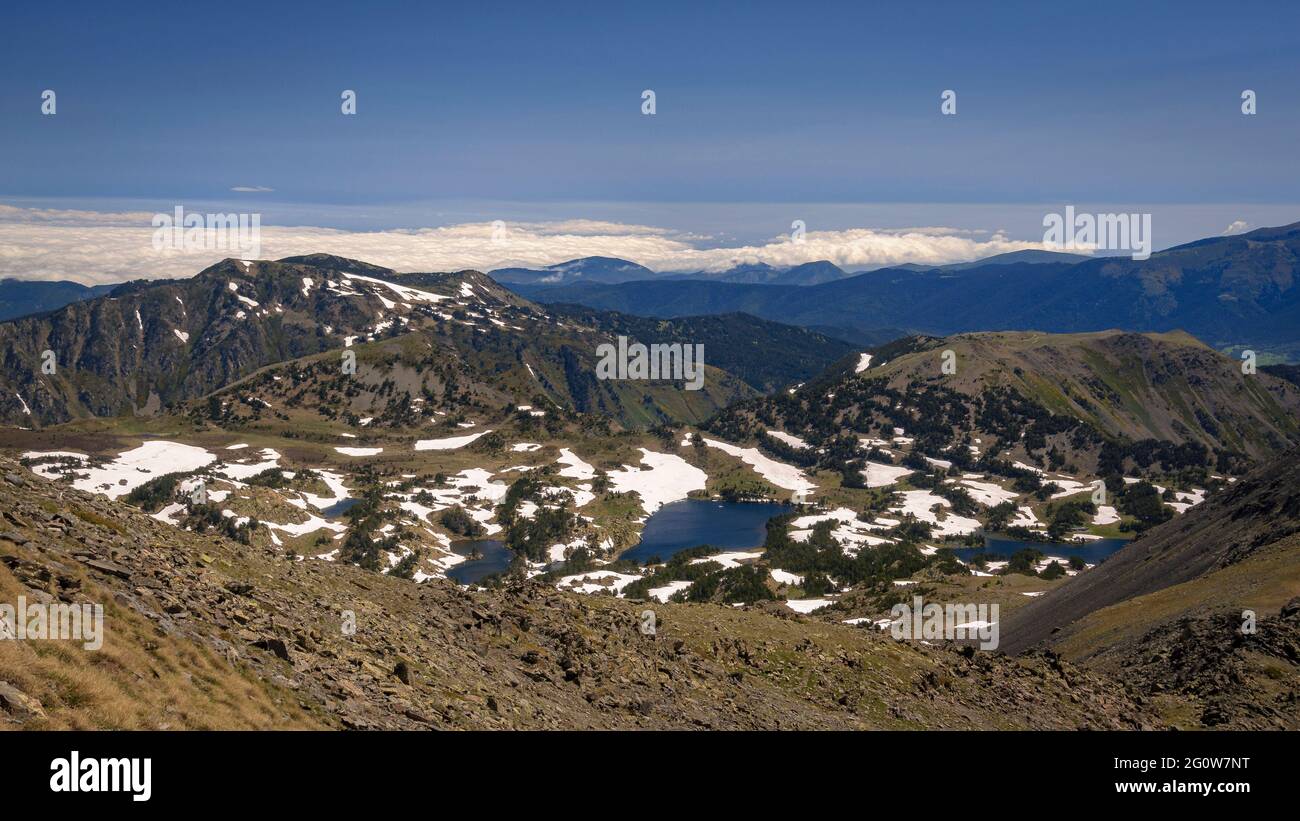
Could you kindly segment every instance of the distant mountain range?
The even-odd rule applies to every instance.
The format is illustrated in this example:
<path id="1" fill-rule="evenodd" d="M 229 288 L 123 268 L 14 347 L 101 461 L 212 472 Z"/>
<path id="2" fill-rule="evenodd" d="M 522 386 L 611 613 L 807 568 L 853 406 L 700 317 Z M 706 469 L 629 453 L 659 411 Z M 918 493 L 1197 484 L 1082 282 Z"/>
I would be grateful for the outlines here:
<path id="1" fill-rule="evenodd" d="M 54 310 L 72 302 L 93 298 L 107 293 L 117 286 L 113 285 L 86 286 L 72 281 L 30 281 L 11 279 L 0 280 L 0 321 L 27 315 Z"/>
<path id="2" fill-rule="evenodd" d="M 742 284 L 809 286 L 822 284 L 852 277 L 862 272 L 852 273 L 827 260 L 813 261 L 797 265 L 778 267 L 763 263 L 744 263 L 720 271 L 704 271 L 657 273 L 637 263 L 622 259 L 606 257 L 584 257 L 539 269 L 519 268 L 505 268 L 492 270 L 489 275 L 502 284 L 548 288 L 585 283 L 615 284 L 645 280 L 668 281 L 686 280 Z M 1036 250 L 1024 250 L 997 255 L 969 262 L 943 265 L 929 265 L 910 263 L 898 266 L 887 266 L 897 270 L 928 271 L 954 271 L 983 266 L 1022 263 L 1056 263 L 1071 264 L 1093 259 L 1089 256 Z"/>
<path id="3" fill-rule="evenodd" d="M 762 263 L 742 265 L 718 272 L 702 272 L 675 274 L 659 277 L 668 280 L 694 280 L 729 283 L 804 286 L 817 285 L 853 276 L 830 261 L 820 260 L 783 268 L 777 268 Z"/>
<path id="4" fill-rule="evenodd" d="M 1084 255 L 1031 249 L 1004 253 L 973 261 L 936 266 L 900 266 L 910 267 L 916 270 L 932 270 L 957 271 L 989 265 L 1001 265 L 1021 263 L 1039 264 L 1052 263 L 1075 264 L 1095 259 L 1096 257 Z"/>
<path id="5" fill-rule="evenodd" d="M 539 269 L 517 268 L 502 268 L 491 271 L 490 276 L 498 282 L 510 285 L 532 285 L 540 287 L 550 287 L 581 282 L 615 283 L 654 278 L 656 273 L 641 265 L 622 259 L 597 256 L 576 259 Z"/>
<path id="6" fill-rule="evenodd" d="M 753 284 L 682 278 L 664 278 L 608 284 L 594 282 L 546 287 L 515 285 L 510 287 L 539 301 L 574 303 L 646 316 L 669 317 L 741 311 L 777 321 L 822 329 L 840 329 L 840 337 L 865 335 L 887 328 L 940 335 L 981 330 L 1038 330 L 1054 332 L 1085 332 L 1117 327 L 1134 331 L 1185 330 L 1216 348 L 1242 347 L 1295 359 L 1300 357 L 1300 291 L 1294 280 L 1300 265 L 1300 223 L 1237 235 L 1210 238 L 1158 252 L 1146 260 L 1106 257 L 1079 260 L 1075 255 L 1010 254 L 975 265 L 926 269 L 888 268 L 809 285 Z"/>

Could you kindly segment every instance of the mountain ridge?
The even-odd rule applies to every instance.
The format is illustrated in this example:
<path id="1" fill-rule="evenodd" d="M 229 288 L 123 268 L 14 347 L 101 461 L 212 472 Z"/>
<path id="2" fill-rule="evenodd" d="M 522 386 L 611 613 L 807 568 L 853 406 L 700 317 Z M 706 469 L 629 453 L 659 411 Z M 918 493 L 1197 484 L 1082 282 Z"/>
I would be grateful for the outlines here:
<path id="1" fill-rule="evenodd" d="M 151 413 L 208 395 L 265 367 L 406 333 L 430 332 L 482 366 L 482 378 L 492 381 L 505 369 L 516 368 L 525 380 L 546 378 L 544 393 L 565 406 L 611 413 L 622 423 L 655 424 L 682 412 L 690 422 L 753 389 L 708 361 L 703 392 L 675 398 L 660 384 L 638 392 L 634 383 L 596 380 L 595 359 L 599 344 L 615 337 L 596 325 L 580 326 L 515 295 L 480 272 L 406 273 L 330 255 L 314 254 L 273 261 L 224 260 L 187 279 L 129 282 L 114 288 L 111 295 L 69 304 L 48 314 L 0 323 L 0 355 L 12 366 L 0 379 L 0 415 L 12 422 L 50 424 L 78 417 Z M 792 374 L 806 375 L 842 353 L 845 344 L 764 320 L 735 318 L 727 322 L 757 340 L 810 344 L 797 362 L 789 355 L 748 358 L 749 380 L 770 390 Z M 672 322 L 676 330 L 652 341 L 689 341 L 717 319 Z M 624 326 L 616 314 L 585 317 L 613 328 Z M 535 395 L 534 389 L 515 381 L 524 403 Z M 741 362 L 724 347 L 711 346 L 723 360 Z M 53 373 L 45 373 L 46 350 L 53 352 Z M 535 348 L 529 365 L 523 352 Z M 648 323 L 632 322 L 642 332 Z"/>
<path id="2" fill-rule="evenodd" d="M 111 292 L 118 284 L 88 286 L 72 281 L 24 280 L 8 278 L 0 280 L 0 321 L 56 310 L 71 302 L 89 299 Z"/>
<path id="3" fill-rule="evenodd" d="M 518 290 L 543 302 L 568 302 L 641 315 L 666 317 L 739 311 L 798 325 L 863 329 L 904 328 L 937 335 L 988 330 L 1040 330 L 1061 333 L 1094 331 L 1117 326 L 1134 331 L 1166 331 L 1181 327 L 1216 348 L 1236 346 L 1300 357 L 1300 292 L 1294 277 L 1300 266 L 1300 223 L 1230 236 L 1208 238 L 1155 253 L 1147 261 L 1108 256 L 1077 262 L 988 264 L 956 271 L 885 268 L 816 285 L 802 286 L 737 284 L 694 280 L 666 281 L 659 280 Z"/>

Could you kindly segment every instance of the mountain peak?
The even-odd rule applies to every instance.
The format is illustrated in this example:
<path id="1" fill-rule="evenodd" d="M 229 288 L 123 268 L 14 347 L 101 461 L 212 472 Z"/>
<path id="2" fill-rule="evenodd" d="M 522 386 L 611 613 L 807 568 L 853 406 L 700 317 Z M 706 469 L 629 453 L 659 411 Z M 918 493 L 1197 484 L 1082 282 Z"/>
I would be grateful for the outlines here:
<path id="1" fill-rule="evenodd" d="M 303 255 L 286 257 L 277 261 L 282 263 L 295 264 L 302 264 L 347 273 L 377 277 L 383 277 L 395 273 L 394 269 L 383 267 L 362 261 L 325 253 L 314 253 Z"/>
<path id="2" fill-rule="evenodd" d="M 621 258 L 601 256 L 587 256 L 549 265 L 539 269 L 512 267 L 495 269 L 489 273 L 493 279 L 502 283 L 552 285 L 585 282 L 614 283 L 655 278 L 655 273 L 650 269 L 637 263 Z"/>

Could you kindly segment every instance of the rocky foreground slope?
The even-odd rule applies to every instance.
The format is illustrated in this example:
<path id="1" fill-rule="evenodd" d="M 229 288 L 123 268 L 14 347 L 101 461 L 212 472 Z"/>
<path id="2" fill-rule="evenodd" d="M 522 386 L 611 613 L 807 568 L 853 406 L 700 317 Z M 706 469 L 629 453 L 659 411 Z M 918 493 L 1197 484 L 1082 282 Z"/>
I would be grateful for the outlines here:
<path id="1" fill-rule="evenodd" d="M 105 607 L 105 643 L 97 652 L 59 641 L 0 641 L 0 728 L 233 728 L 1136 728 L 1162 725 L 1145 703 L 1108 676 L 1085 672 L 1049 653 L 1015 659 L 957 648 L 896 642 L 871 630 L 713 605 L 652 604 L 564 593 L 535 582 L 474 594 L 441 579 L 417 584 L 343 565 L 294 559 L 278 551 L 180 531 L 129 507 L 44 480 L 9 460 L 0 460 L 0 600 L 91 602 Z M 653 607 L 656 630 L 646 634 L 644 611 Z"/>

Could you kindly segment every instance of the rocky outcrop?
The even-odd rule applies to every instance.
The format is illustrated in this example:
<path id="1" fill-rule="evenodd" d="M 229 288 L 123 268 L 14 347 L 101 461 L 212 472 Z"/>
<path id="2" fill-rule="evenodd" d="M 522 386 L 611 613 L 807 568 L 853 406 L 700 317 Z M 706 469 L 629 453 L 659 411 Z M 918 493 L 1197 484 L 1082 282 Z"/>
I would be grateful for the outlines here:
<path id="1" fill-rule="evenodd" d="M 1241 611 L 1220 612 L 1204 616 L 1183 618 L 1152 631 L 1143 637 L 1141 652 L 1134 652 L 1125 667 L 1131 685 L 1154 696 L 1173 694 L 1190 700 L 1198 706 L 1200 724 L 1209 728 L 1264 729 L 1300 729 L 1300 678 L 1295 673 L 1300 664 L 1300 596 L 1286 604 L 1276 617 L 1266 617 L 1244 630 Z"/>

